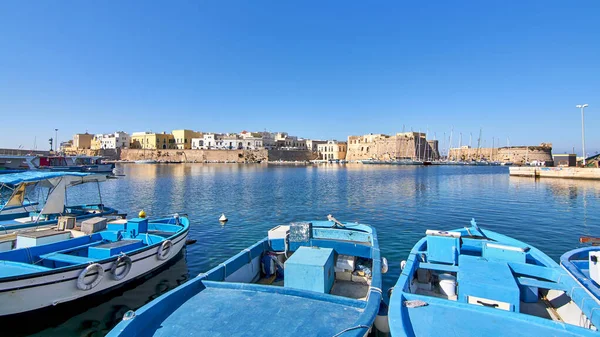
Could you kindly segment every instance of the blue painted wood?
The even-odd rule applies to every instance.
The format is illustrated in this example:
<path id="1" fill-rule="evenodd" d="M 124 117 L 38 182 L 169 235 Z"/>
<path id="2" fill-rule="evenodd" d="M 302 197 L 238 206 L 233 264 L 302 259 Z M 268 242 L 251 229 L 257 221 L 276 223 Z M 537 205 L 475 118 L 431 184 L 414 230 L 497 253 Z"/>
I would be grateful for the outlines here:
<path id="1" fill-rule="evenodd" d="M 427 236 L 427 256 L 428 262 L 446 263 L 447 264 L 456 265 L 457 261 L 458 254 L 459 248 L 459 238 L 436 236 Z"/>
<path id="2" fill-rule="evenodd" d="M 593 316 L 594 310 L 600 312 L 597 301 L 591 299 L 583 287 L 554 261 L 536 248 L 514 239 L 497 233 L 472 226 L 468 229 L 453 230 L 461 234 L 461 241 L 467 247 L 459 247 L 458 270 L 448 269 L 444 263 L 423 263 L 423 255 L 427 262 L 427 238 L 420 239 L 412 250 L 391 295 L 389 307 L 389 322 L 392 336 L 475 336 L 597 336 L 598 333 L 589 329 L 519 312 L 520 300 L 533 301 L 537 295 L 536 288 L 564 290 L 592 321 L 595 326 L 600 326 L 600 315 Z M 458 301 L 416 294 L 411 291 L 410 283 L 419 268 L 456 273 L 458 277 Z M 467 303 L 466 295 L 477 296 L 510 303 L 511 311 Z M 486 243 L 492 243 L 525 249 L 522 254 L 512 249 L 494 249 L 484 253 Z M 422 301 L 423 305 L 412 307 L 405 305 L 406 301 Z M 486 235 L 488 239 L 474 238 L 470 235 Z M 508 252 L 506 256 L 502 256 L 503 250 Z"/>
<path id="3" fill-rule="evenodd" d="M 109 247 L 104 253 L 88 255 L 90 251 L 98 251 L 94 246 L 118 242 L 123 239 L 118 232 L 106 229 L 103 231 L 80 237 L 48 244 L 32 247 L 0 252 L 0 266 L 12 266 L 10 267 L 0 268 L 0 282 L 7 281 L 7 277 L 16 277 L 22 275 L 34 276 L 41 273 L 60 273 L 66 268 L 86 266 L 91 261 L 99 261 L 106 262 L 115 259 L 121 251 L 133 255 L 149 247 L 158 247 L 166 238 L 157 235 L 145 234 L 140 234 L 137 239 L 125 245 Z M 189 219 L 180 217 L 180 226 L 166 224 L 166 229 L 177 229 L 172 232 L 172 237 L 189 229 Z M 158 222 L 169 222 L 171 219 L 157 219 Z M 150 220 L 148 227 L 152 227 L 154 220 Z"/>
<path id="4" fill-rule="evenodd" d="M 334 252 L 331 248 L 308 247 L 300 247 L 285 263 L 285 287 L 318 292 L 323 293 L 329 293 L 334 282 L 335 277 L 334 268 Z"/>
<path id="5" fill-rule="evenodd" d="M 181 286 L 172 290 L 136 311 L 134 319 L 121 321 L 107 336 L 188 336 L 191 330 L 195 335 L 318 336 L 332 336 L 340 333 L 345 337 L 361 337 L 365 335 L 378 313 L 381 299 L 381 260 L 376 231 L 369 226 L 358 224 L 346 224 L 346 229 L 332 229 L 332 223 L 325 221 L 313 221 L 313 238 L 303 242 L 292 242 L 287 253 L 295 255 L 311 246 L 319 246 L 321 251 L 330 250 L 336 254 L 343 252 L 372 258 L 372 284 L 366 301 L 353 299 L 311 291 L 285 287 L 222 281 L 242 268 L 248 268 L 252 260 L 273 251 L 269 240 L 265 238 L 203 274 Z M 346 241 L 350 237 L 370 238 L 369 243 Z M 336 230 L 344 230 L 344 234 L 336 234 Z M 289 277 L 286 267 L 284 281 Z M 348 231 L 357 231 L 353 235 Z"/>

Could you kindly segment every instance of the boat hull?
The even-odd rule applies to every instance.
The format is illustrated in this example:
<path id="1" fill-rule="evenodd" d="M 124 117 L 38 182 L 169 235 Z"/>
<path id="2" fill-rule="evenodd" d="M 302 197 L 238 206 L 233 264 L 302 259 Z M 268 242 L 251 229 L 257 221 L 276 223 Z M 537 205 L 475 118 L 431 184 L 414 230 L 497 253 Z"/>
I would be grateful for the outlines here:
<path id="1" fill-rule="evenodd" d="M 117 287 L 158 269 L 177 256 L 184 247 L 188 233 L 187 229 L 169 238 L 173 243 L 173 247 L 167 258 L 163 260 L 157 259 L 159 244 L 151 245 L 138 252 L 128 255 L 132 261 L 131 268 L 127 275 L 121 280 L 115 280 L 111 273 L 111 269 L 118 256 L 113 257 L 97 262 L 104 269 L 104 275 L 100 283 L 95 287 L 89 290 L 80 290 L 77 285 L 78 277 L 88 265 L 80 265 L 64 269 L 0 279 L 0 316 L 22 313 L 57 305 Z M 97 275 L 92 273 L 86 277 L 86 282 L 90 282 Z"/>

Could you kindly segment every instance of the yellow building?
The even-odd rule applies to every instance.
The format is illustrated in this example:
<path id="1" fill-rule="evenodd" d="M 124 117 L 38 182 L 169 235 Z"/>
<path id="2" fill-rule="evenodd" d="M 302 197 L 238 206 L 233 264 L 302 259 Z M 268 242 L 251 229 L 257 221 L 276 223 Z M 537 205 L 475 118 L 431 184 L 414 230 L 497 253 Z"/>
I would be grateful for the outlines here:
<path id="1" fill-rule="evenodd" d="M 323 144 L 318 144 L 317 147 L 318 151 L 320 154 L 322 159 L 327 160 L 346 160 L 347 144 L 346 142 L 331 141 L 327 141 L 327 143 Z"/>
<path id="2" fill-rule="evenodd" d="M 176 147 L 178 149 L 191 149 L 192 138 L 200 138 L 203 136 L 201 132 L 197 132 L 190 130 L 184 129 L 179 130 L 172 130 L 172 134 L 174 138 Z"/>
<path id="3" fill-rule="evenodd" d="M 93 137 L 93 135 L 86 133 L 84 134 L 75 134 L 73 137 L 73 147 L 76 149 L 89 149 L 91 148 L 91 144 Z"/>
<path id="4" fill-rule="evenodd" d="M 163 132 L 164 133 L 141 132 L 134 132 L 131 137 L 131 148 L 138 149 L 177 149 L 175 142 L 174 135 Z"/>

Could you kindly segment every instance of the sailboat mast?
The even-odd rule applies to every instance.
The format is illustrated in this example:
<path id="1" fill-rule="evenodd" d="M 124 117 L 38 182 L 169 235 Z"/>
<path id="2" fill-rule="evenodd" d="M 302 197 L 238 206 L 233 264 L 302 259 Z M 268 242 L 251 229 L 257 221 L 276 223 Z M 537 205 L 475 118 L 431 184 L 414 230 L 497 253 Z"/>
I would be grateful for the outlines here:
<path id="1" fill-rule="evenodd" d="M 452 126 L 449 140 L 449 148 L 448 157 L 450 157 L 450 155 L 452 147 L 452 140 L 453 132 L 453 128 Z"/>
<path id="2" fill-rule="evenodd" d="M 421 157 L 420 155 L 421 147 L 421 137 L 420 128 L 418 134 L 417 152 L 417 160 L 419 161 Z"/>

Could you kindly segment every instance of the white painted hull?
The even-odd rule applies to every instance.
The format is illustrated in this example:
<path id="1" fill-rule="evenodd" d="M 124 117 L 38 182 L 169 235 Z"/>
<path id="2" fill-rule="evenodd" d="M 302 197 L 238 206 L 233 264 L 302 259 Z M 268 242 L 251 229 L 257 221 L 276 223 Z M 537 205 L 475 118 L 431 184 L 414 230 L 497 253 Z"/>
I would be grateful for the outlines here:
<path id="1" fill-rule="evenodd" d="M 95 287 L 87 291 L 81 290 L 77 287 L 77 278 L 87 265 L 72 270 L 47 274 L 34 277 L 25 275 L 18 279 L 10 279 L 0 280 L 0 316 L 15 314 L 39 309 L 78 299 L 96 293 L 118 286 L 157 269 L 167 263 L 177 255 L 184 248 L 188 231 L 172 240 L 173 244 L 171 252 L 166 260 L 157 259 L 158 246 L 129 256 L 132 260 L 131 270 L 124 279 L 116 281 L 109 270 L 113 267 L 114 260 L 109 261 L 101 264 L 105 272 L 101 282 Z M 96 275 L 86 276 L 86 283 L 92 282 Z M 121 266 L 117 271 L 121 273 Z"/>

